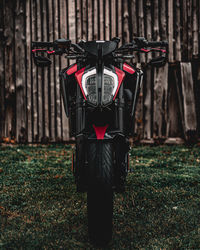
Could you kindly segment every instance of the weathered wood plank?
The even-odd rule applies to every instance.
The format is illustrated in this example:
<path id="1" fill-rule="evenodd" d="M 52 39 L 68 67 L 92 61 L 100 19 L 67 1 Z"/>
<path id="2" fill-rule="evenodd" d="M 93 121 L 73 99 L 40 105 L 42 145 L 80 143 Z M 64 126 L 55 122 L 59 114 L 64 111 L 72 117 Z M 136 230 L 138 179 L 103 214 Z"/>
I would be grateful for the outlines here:
<path id="1" fill-rule="evenodd" d="M 167 102 L 168 82 L 168 63 L 163 67 L 154 69 L 154 104 L 153 123 L 153 137 L 155 138 L 160 137 L 158 138 L 166 137 L 167 116 Z"/>
<path id="2" fill-rule="evenodd" d="M 193 50 L 192 48 L 193 42 L 192 33 L 193 35 L 192 30 L 192 17 L 193 19 L 192 12 L 192 0 L 187 0 L 187 26 L 188 42 L 188 60 L 191 61 L 192 59 L 192 54 Z"/>
<path id="3" fill-rule="evenodd" d="M 181 63 L 181 75 L 182 95 L 183 99 L 184 117 L 184 123 L 185 127 L 184 128 L 186 136 L 186 139 L 190 139 L 190 136 L 194 136 L 196 132 L 197 128 L 196 113 L 194 99 L 195 101 L 194 94 L 194 90 L 193 83 L 192 72 L 191 63 L 187 62 L 189 63 Z"/>
<path id="4" fill-rule="evenodd" d="M 83 40 L 87 40 L 87 2 L 86 0 L 82 0 L 83 4 L 82 17 L 83 22 L 82 25 L 82 38 Z"/>
<path id="5" fill-rule="evenodd" d="M 100 14 L 100 40 L 104 40 L 104 21 L 105 23 L 104 16 L 104 12 L 103 12 L 104 10 L 103 5 L 104 1 L 99 1 L 99 5 L 100 9 L 99 8 Z"/>
<path id="6" fill-rule="evenodd" d="M 140 37 L 144 37 L 145 36 L 144 25 L 144 13 L 143 6 L 143 2 L 142 0 L 138 2 L 138 27 L 139 35 Z M 145 55 L 146 54 L 142 53 L 140 55 L 140 62 L 143 62 L 141 63 L 145 62 Z"/>
<path id="7" fill-rule="evenodd" d="M 144 138 L 146 139 L 150 139 L 152 135 L 152 130 L 151 126 L 152 122 L 151 123 L 152 113 L 152 100 L 151 102 L 152 97 L 151 93 L 152 85 L 152 71 L 151 67 L 150 67 L 146 68 L 144 83 L 144 88 L 143 86 L 144 92 Z"/>
<path id="8" fill-rule="evenodd" d="M 93 27 L 92 16 L 92 0 L 88 0 L 88 39 L 89 41 L 93 39 L 93 29 L 92 25 Z"/>
<path id="9" fill-rule="evenodd" d="M 169 62 L 173 62 L 174 60 L 173 43 L 174 42 L 173 35 L 173 0 L 168 0 L 168 34 L 169 50 L 169 54 L 168 58 Z"/>
<path id="10" fill-rule="evenodd" d="M 187 31 L 187 1 L 182 1 L 182 11 L 181 15 L 182 23 L 182 40 L 181 38 L 182 42 L 182 61 L 188 61 L 188 47 L 187 34 L 188 36 Z M 170 30 L 170 27 L 169 28 Z M 170 40 L 170 37 L 169 38 Z"/>
<path id="11" fill-rule="evenodd" d="M 5 1 L 4 16 L 4 24 L 6 24 L 4 28 L 5 46 L 5 72 L 4 70 L 5 78 L 5 125 L 4 136 L 12 138 L 11 137 L 16 135 L 15 126 L 15 118 L 16 114 L 15 105 L 15 87 L 14 72 L 13 67 L 14 47 L 14 26 L 13 28 L 14 19 L 13 21 L 14 15 L 14 6 L 12 1 Z"/>
<path id="12" fill-rule="evenodd" d="M 24 36 L 24 14 L 23 16 L 24 11 L 24 7 L 23 2 L 19 1 L 16 2 L 15 11 L 15 59 L 16 91 L 16 115 L 17 113 L 16 120 L 16 140 L 19 142 L 26 142 L 27 140 L 26 116 L 26 99 L 25 72 L 24 67 L 21 66 L 25 63 L 24 57 L 25 58 Z"/>
<path id="13" fill-rule="evenodd" d="M 44 112 L 43 111 L 43 95 L 42 97 L 43 89 L 43 85 L 42 81 L 43 77 L 43 69 L 39 67 L 38 66 L 37 82 L 37 86 L 36 99 L 37 105 L 38 121 L 37 125 L 38 129 L 38 140 L 41 141 L 44 135 L 43 134 L 43 122 L 44 124 L 43 116 Z M 41 2 L 37 1 L 36 0 L 37 14 L 37 31 L 36 29 L 37 35 L 37 39 L 38 41 L 42 41 L 42 32 L 41 27 L 42 21 L 41 14 L 42 10 L 41 6 Z"/>
<path id="14" fill-rule="evenodd" d="M 105 0 L 105 40 L 109 40 L 109 0 Z"/>
<path id="15" fill-rule="evenodd" d="M 122 44 L 122 13 L 121 6 L 122 8 L 122 3 L 121 1 L 123 0 L 118 0 L 117 4 L 118 6 L 118 11 L 117 15 L 118 17 L 116 21 L 117 21 L 118 25 L 118 36 L 121 40 L 119 46 Z"/>
<path id="16" fill-rule="evenodd" d="M 161 0 L 160 3 L 159 17 L 160 23 L 160 34 L 161 40 L 165 40 L 166 42 L 167 38 L 167 17 L 166 4 L 166 0 Z"/>
<path id="17" fill-rule="evenodd" d="M 111 18 L 112 16 L 111 21 L 111 31 L 112 37 L 116 37 L 116 0 L 112 0 L 111 5 Z"/>
<path id="18" fill-rule="evenodd" d="M 93 1 L 93 7 L 94 5 L 93 12 L 94 17 L 93 30 L 94 30 L 93 37 L 94 40 L 98 40 L 98 21 L 99 23 L 98 16 L 98 11 L 97 7 L 98 9 L 97 1 Z"/>
<path id="19" fill-rule="evenodd" d="M 147 40 L 151 41 L 152 39 L 152 21 L 151 12 L 152 4 L 151 6 L 152 1 L 151 0 L 147 0 L 146 3 L 146 36 Z M 147 58 L 147 62 L 149 62 L 152 58 L 152 53 L 148 53 Z"/>
<path id="20" fill-rule="evenodd" d="M 83 0 L 76 0 L 77 7 L 76 10 L 76 25 L 77 23 L 76 29 L 77 29 L 76 31 L 77 35 L 76 40 L 77 42 L 81 40 L 82 38 L 82 29 L 81 14 L 81 1 Z"/>
<path id="21" fill-rule="evenodd" d="M 123 31 L 124 29 L 123 36 L 126 43 L 129 42 L 130 42 L 130 35 L 129 30 L 130 32 L 129 25 L 129 18 L 128 5 L 128 1 L 123 1 L 124 11 L 123 16 L 124 24 Z"/>
<path id="22" fill-rule="evenodd" d="M 1 141 L 3 136 L 6 136 L 4 135 L 5 123 L 5 84 L 4 71 L 5 73 L 4 62 L 5 58 L 4 57 L 4 38 L 5 40 L 4 33 L 4 11 L 5 5 L 4 1 L 1 1 L 0 6 L 0 141 Z"/>
<path id="23" fill-rule="evenodd" d="M 51 127 L 50 134 L 50 139 L 51 141 L 55 141 L 55 136 L 56 138 L 55 131 L 55 118 L 56 120 L 55 113 L 55 98 L 54 81 L 54 73 L 55 75 L 54 68 L 54 58 L 50 59 L 53 61 L 52 66 L 51 64 L 52 69 L 49 69 L 50 81 L 50 87 L 49 91 L 50 99 L 50 122 L 50 129 Z M 52 0 L 48 0 L 48 4 L 49 22 L 49 40 L 52 41 L 54 40 L 54 27 L 53 12 L 53 8 L 54 8 Z"/>
<path id="24" fill-rule="evenodd" d="M 182 119 L 183 115 L 182 110 L 181 100 L 179 100 L 180 95 L 179 94 L 178 74 L 179 72 L 179 65 L 175 65 L 170 67 L 169 66 L 168 93 L 168 110 L 167 117 L 168 115 L 167 124 L 167 137 L 177 137 L 175 136 L 183 137 L 183 133 L 181 133 L 183 125 L 182 123 Z"/>
<path id="25" fill-rule="evenodd" d="M 175 9 L 176 17 L 175 15 L 176 20 L 175 27 L 175 46 L 176 50 L 175 53 L 175 57 L 176 61 L 181 61 L 181 32 L 180 28 L 181 30 L 180 23 L 180 0 L 176 0 L 178 1 L 175 1 Z"/>
<path id="26" fill-rule="evenodd" d="M 197 127 L 198 137 L 200 137 L 200 97 L 199 99 L 200 93 L 200 62 L 194 61 L 192 64 L 192 72 L 194 84 L 194 88 L 195 104 L 196 111 L 197 123 Z"/>
<path id="27" fill-rule="evenodd" d="M 67 10 L 66 1 L 61 1 L 61 7 L 60 5 L 61 11 L 60 23 L 61 29 L 61 37 L 66 38 L 67 38 Z M 63 133 L 62 138 L 64 141 L 68 141 L 69 139 L 69 125 L 68 120 L 66 116 L 63 103 L 63 100 L 61 104 L 62 106 L 62 119 Z M 62 56 L 61 61 L 61 67 L 63 68 L 67 67 L 67 62 L 66 58 L 63 57 L 65 56 Z"/>
<path id="28" fill-rule="evenodd" d="M 32 141 L 32 111 L 31 92 L 31 87 L 32 83 L 31 78 L 31 3 L 29 0 L 26 4 L 26 57 L 27 55 L 26 61 L 26 65 L 27 69 L 26 73 L 27 91 L 27 114 L 27 129 L 28 139 L 27 137 L 28 143 L 31 143 Z"/>
<path id="29" fill-rule="evenodd" d="M 197 1 L 199 0 L 193 0 L 192 12 L 193 12 L 192 16 L 193 16 L 192 30 L 193 36 L 192 34 L 193 39 L 192 46 L 193 58 L 198 58 L 199 44 L 198 31 L 199 29 L 198 18 L 200 19 L 200 15 L 199 18 L 197 12 L 198 11 L 197 7 Z"/>
<path id="30" fill-rule="evenodd" d="M 55 72 L 54 85 L 55 97 L 56 121 L 56 141 L 61 141 L 61 100 L 60 91 L 59 72 L 59 57 L 57 56 L 55 56 Z M 59 26 L 58 7 L 58 3 L 56 0 L 54 3 L 54 35 L 55 39 L 58 39 L 59 37 Z M 75 30 L 75 26 L 74 24 L 74 28 Z M 74 13 L 75 15 L 75 12 Z"/>
<path id="31" fill-rule="evenodd" d="M 49 94 L 48 77 L 48 69 L 45 68 L 43 74 L 42 84 L 43 92 L 43 114 L 43 142 L 48 142 L 49 140 L 50 135 L 49 130 L 49 97 L 48 99 Z M 43 19 L 43 31 L 42 38 L 45 42 L 46 41 L 48 40 L 47 27 L 48 26 L 47 19 L 47 14 L 48 10 L 47 8 L 46 1 L 43 1 L 42 11 Z"/>
<path id="32" fill-rule="evenodd" d="M 143 138 L 143 90 L 144 86 L 142 83 L 142 86 L 140 90 L 140 92 L 136 106 L 135 117 L 135 119 L 134 132 L 137 138 L 137 140 L 141 140 L 139 139 Z M 137 68 L 141 69 L 141 63 L 138 63 L 136 64 Z"/>

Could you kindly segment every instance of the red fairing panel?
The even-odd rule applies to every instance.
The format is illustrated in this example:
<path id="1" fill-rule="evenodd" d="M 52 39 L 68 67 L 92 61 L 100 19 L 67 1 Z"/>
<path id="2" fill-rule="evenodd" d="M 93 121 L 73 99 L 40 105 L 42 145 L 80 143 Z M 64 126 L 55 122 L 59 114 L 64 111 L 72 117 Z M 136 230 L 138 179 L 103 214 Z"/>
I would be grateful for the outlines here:
<path id="1" fill-rule="evenodd" d="M 71 65 L 73 66 L 69 68 L 66 72 L 69 76 L 70 75 L 76 72 L 77 70 L 77 64 L 73 64 L 75 65 Z"/>
<path id="2" fill-rule="evenodd" d="M 86 100 L 86 97 L 82 87 L 82 77 L 84 73 L 85 69 L 85 67 L 81 69 L 75 73 L 75 76 L 78 83 L 81 89 L 84 99 Z"/>
<path id="3" fill-rule="evenodd" d="M 115 67 L 115 71 L 118 77 L 118 86 L 114 97 L 113 99 L 114 101 L 116 97 L 120 87 L 125 75 L 125 73 L 121 70 Z"/>
<path id="4" fill-rule="evenodd" d="M 125 63 L 123 65 L 123 70 L 131 74 L 134 74 L 135 72 L 135 70 L 129 65 Z"/>
<path id="5" fill-rule="evenodd" d="M 108 127 L 108 125 L 102 127 L 98 127 L 94 125 L 93 124 L 94 131 L 95 129 L 96 136 L 98 140 L 103 140 L 105 135 L 106 130 Z"/>

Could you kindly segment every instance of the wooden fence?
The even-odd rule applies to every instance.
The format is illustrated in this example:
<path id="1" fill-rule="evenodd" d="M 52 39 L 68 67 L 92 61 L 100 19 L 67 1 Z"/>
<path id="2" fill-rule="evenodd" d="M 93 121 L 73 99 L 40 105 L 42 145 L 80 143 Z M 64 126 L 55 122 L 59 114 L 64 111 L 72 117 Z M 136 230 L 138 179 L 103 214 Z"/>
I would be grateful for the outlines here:
<path id="1" fill-rule="evenodd" d="M 61 96 L 58 74 L 60 69 L 70 63 L 63 58 L 53 58 L 53 63 L 50 69 L 37 69 L 31 58 L 31 41 L 52 41 L 58 38 L 70 38 L 74 43 L 82 39 L 86 40 L 99 39 L 108 40 L 115 36 L 121 37 L 121 43 L 130 41 L 137 36 L 143 36 L 150 40 L 169 40 L 169 62 L 165 67 L 157 69 L 150 68 L 146 63 L 152 55 L 137 55 L 135 61 L 143 67 L 145 75 L 144 83 L 137 107 L 135 131 L 139 139 L 164 139 L 170 137 L 180 137 L 186 139 L 200 137 L 200 39 L 200 0 L 68 0 L 0 0 L 0 135 L 1 139 L 9 138 L 21 142 L 46 142 L 69 141 L 68 121 L 65 116 Z"/>

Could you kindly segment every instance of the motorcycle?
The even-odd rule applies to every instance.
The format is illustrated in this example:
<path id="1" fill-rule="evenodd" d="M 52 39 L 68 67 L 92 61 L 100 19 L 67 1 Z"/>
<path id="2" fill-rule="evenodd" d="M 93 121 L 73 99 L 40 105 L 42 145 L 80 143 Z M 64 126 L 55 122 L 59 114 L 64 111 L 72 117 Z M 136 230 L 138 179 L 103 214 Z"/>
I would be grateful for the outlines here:
<path id="1" fill-rule="evenodd" d="M 62 94 L 65 111 L 69 121 L 70 136 L 75 138 L 75 148 L 72 159 L 73 171 L 78 192 L 87 192 L 87 200 L 88 228 L 90 240 L 97 244 L 106 244 L 112 239 L 113 201 L 113 196 L 114 192 L 124 192 L 125 188 L 125 182 L 129 167 L 129 138 L 132 134 L 134 130 L 134 118 L 136 106 L 143 78 L 143 71 L 135 66 L 129 64 L 124 61 L 134 58 L 133 52 L 149 53 L 150 52 L 159 52 L 159 57 L 154 58 L 149 62 L 152 66 L 159 67 L 163 66 L 167 62 L 168 43 L 165 41 L 148 41 L 144 38 L 140 37 L 136 38 L 130 43 L 124 44 L 119 47 L 120 39 L 116 37 L 108 41 L 80 41 L 77 45 L 66 39 L 59 39 L 53 42 L 32 42 L 32 51 L 35 64 L 40 67 L 50 66 L 51 62 L 48 55 L 64 55 L 68 59 L 75 59 L 77 62 L 65 68 L 60 71 L 61 87 Z"/>

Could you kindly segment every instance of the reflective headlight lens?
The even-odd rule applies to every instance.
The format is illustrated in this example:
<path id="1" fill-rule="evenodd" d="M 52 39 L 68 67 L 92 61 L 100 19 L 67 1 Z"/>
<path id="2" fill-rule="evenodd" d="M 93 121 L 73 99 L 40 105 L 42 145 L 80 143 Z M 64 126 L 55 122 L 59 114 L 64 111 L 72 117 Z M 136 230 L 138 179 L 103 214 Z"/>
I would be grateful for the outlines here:
<path id="1" fill-rule="evenodd" d="M 82 78 L 82 85 L 83 89 L 88 101 L 94 104 L 95 106 L 97 103 L 97 86 L 96 73 L 96 69 L 94 68 L 84 74 Z"/>
<path id="2" fill-rule="evenodd" d="M 113 95 L 112 94 L 115 86 L 114 83 L 114 78 L 110 76 L 106 75 L 104 75 L 104 85 L 102 99 L 103 104 L 105 104 L 111 101 L 113 97 Z"/>
<path id="3" fill-rule="evenodd" d="M 105 105 L 112 101 L 112 100 L 117 89 L 118 83 L 118 79 L 116 74 L 110 70 L 104 68 L 104 77 L 102 93 L 102 103 Z"/>
<path id="4" fill-rule="evenodd" d="M 97 93 L 96 89 L 97 87 L 96 79 L 96 75 L 90 75 L 92 76 L 88 76 L 86 79 L 85 89 L 86 89 L 88 95 L 87 97 L 89 101 L 95 104 L 97 103 Z"/>

